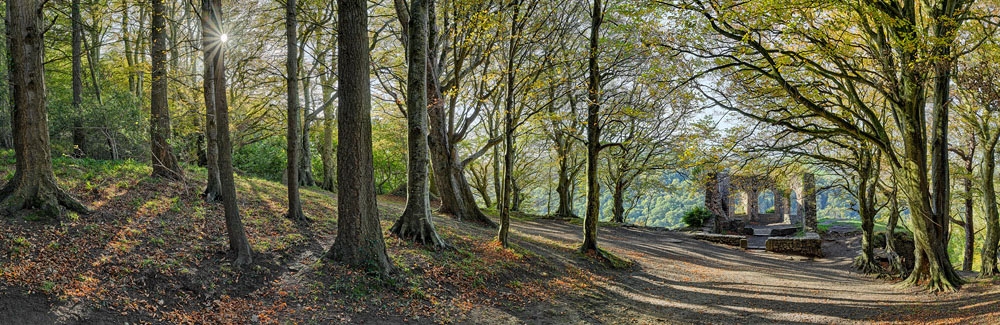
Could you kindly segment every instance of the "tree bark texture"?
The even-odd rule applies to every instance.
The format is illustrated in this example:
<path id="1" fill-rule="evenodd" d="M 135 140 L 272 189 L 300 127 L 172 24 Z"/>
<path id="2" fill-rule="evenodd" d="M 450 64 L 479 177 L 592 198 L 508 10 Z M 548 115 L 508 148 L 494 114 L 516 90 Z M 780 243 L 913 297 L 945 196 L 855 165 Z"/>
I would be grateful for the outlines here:
<path id="1" fill-rule="evenodd" d="M 42 2 L 37 0 L 9 1 L 7 6 L 6 29 L 10 59 L 8 69 L 10 76 L 9 80 L 12 100 L 11 116 L 15 157 L 15 172 L 12 179 L 0 190 L 0 207 L 7 213 L 12 215 L 22 210 L 36 208 L 46 215 L 56 218 L 61 214 L 63 207 L 79 213 L 88 213 L 89 209 L 58 187 L 53 171 L 51 159 L 45 93 L 43 55 Z"/>
<path id="2" fill-rule="evenodd" d="M 82 41 L 83 31 L 80 10 L 80 0 L 73 0 L 71 3 L 71 12 L 72 52 L 71 56 L 72 64 L 71 72 L 72 86 L 72 107 L 75 115 L 72 134 L 73 147 L 73 155 L 76 157 L 82 157 L 86 156 L 85 152 L 86 140 L 86 133 L 83 127 L 82 114 L 82 93 L 83 89 L 82 74 Z"/>
<path id="3" fill-rule="evenodd" d="M 428 103 L 428 114 L 430 126 L 428 142 L 430 148 L 434 183 L 441 201 L 441 205 L 438 212 L 444 214 L 450 214 L 461 220 L 466 220 L 493 228 L 499 227 L 496 223 L 489 219 L 477 206 L 474 195 L 464 173 L 465 166 L 458 157 L 457 142 L 451 129 L 444 98 L 438 77 L 438 71 L 433 63 L 438 62 L 436 51 L 432 50 L 438 47 L 435 43 L 438 39 L 437 24 L 430 20 L 436 16 L 436 8 L 434 0 L 428 0 L 428 34 L 429 44 L 427 53 L 428 71 L 427 81 Z"/>
<path id="4" fill-rule="evenodd" d="M 299 143 L 298 138 L 299 128 L 298 52 L 297 29 L 296 0 L 286 0 L 286 15 L 285 19 L 287 48 L 286 63 L 287 107 L 287 130 L 286 137 L 287 173 L 286 177 L 288 204 L 287 218 L 298 221 L 307 220 L 302 211 L 299 193 L 299 182 L 297 182 L 299 172 L 298 167 Z"/>
<path id="5" fill-rule="evenodd" d="M 215 202 L 221 199 L 221 186 L 218 161 L 219 150 L 218 143 L 218 131 L 216 123 L 216 76 L 217 78 L 215 59 L 221 46 L 217 45 L 220 32 L 213 19 L 212 0 L 202 0 L 201 24 L 204 73 L 203 82 L 203 92 L 206 109 L 206 121 L 205 125 L 207 185 L 203 195 L 208 202 Z"/>
<path id="6" fill-rule="evenodd" d="M 986 220 L 986 235 L 982 247 L 980 277 L 992 277 L 1000 274 L 1000 269 L 997 262 L 998 256 L 998 247 L 1000 247 L 1000 213 L 998 213 L 996 193 L 994 185 L 996 161 L 995 163 L 996 151 L 995 144 L 986 148 L 980 170 L 980 178 L 983 195 L 983 214 Z"/>
<path id="7" fill-rule="evenodd" d="M 955 291 L 964 283 L 952 266 L 947 249 L 950 227 L 950 194 L 948 152 L 948 125 L 951 73 L 954 63 L 951 47 L 954 42 L 957 23 L 953 20 L 962 0 L 955 2 L 944 0 L 931 9 L 934 20 L 933 30 L 935 41 L 931 50 L 934 58 L 932 62 L 934 91 L 931 113 L 930 141 L 926 140 L 924 96 L 924 87 L 920 82 L 926 79 L 926 72 L 914 71 L 909 66 L 903 69 L 904 89 L 914 91 L 905 98 L 912 98 L 902 112 L 910 117 L 902 131 L 905 151 L 905 191 L 910 201 L 915 243 L 915 266 L 906 282 L 913 284 L 925 284 L 930 291 Z M 928 143 L 930 147 L 930 164 L 927 160 Z M 919 10 L 907 6 L 907 10 Z M 907 21 L 917 22 L 915 17 Z M 916 62 L 910 59 L 902 62 Z M 909 6 L 916 6 L 910 2 Z"/>
<path id="8" fill-rule="evenodd" d="M 513 14 L 510 25 L 510 33 L 508 41 L 508 49 L 505 75 L 506 87 L 503 118 L 504 153 L 503 158 L 503 181 L 499 195 L 498 206 L 500 220 L 497 238 L 502 247 L 508 247 L 508 237 L 510 225 L 510 216 L 512 201 L 512 189 L 513 185 L 514 137 L 514 97 L 516 72 L 514 68 L 514 63 L 517 47 L 518 27 L 521 5 L 520 1 L 515 1 L 511 4 L 513 8 Z"/>
<path id="9" fill-rule="evenodd" d="M 323 131 L 320 152 L 323 169 L 323 174 L 320 184 L 321 188 L 328 191 L 336 192 L 336 146 L 334 139 L 336 106 L 332 102 L 333 92 L 334 72 L 331 59 L 333 55 L 322 55 L 319 59 L 323 67 L 331 67 L 327 72 L 320 75 L 320 79 L 323 107 Z M 330 33 L 330 39 L 318 38 L 329 45 L 327 50 L 333 51 L 336 40 L 334 33 Z"/>
<path id="10" fill-rule="evenodd" d="M 298 158 L 299 164 L 298 172 L 299 186 L 315 186 L 316 184 L 312 171 L 312 164 L 310 146 L 309 130 L 311 126 L 312 119 L 304 119 L 300 132 L 299 141 L 300 141 Z M 305 111 L 303 111 L 303 116 L 305 115 Z M 306 92 L 307 95 L 310 92 Z"/>
<path id="11" fill-rule="evenodd" d="M 150 128 L 152 176 L 170 179 L 180 179 L 183 175 L 176 158 L 168 141 L 171 135 L 170 118 L 167 95 L 168 81 L 167 71 L 166 26 L 166 9 L 163 0 L 152 0 L 151 47 L 151 77 Z"/>
<path id="12" fill-rule="evenodd" d="M 974 209 L 973 184 L 972 175 L 974 175 L 974 168 L 973 160 L 975 139 L 969 142 L 973 145 L 969 147 L 972 153 L 967 157 L 962 157 L 965 162 L 965 169 L 967 177 L 962 178 L 962 184 L 964 192 L 964 200 L 965 219 L 962 223 L 962 226 L 965 231 L 965 243 L 963 253 L 962 270 L 966 272 L 971 271 L 974 257 L 975 236 L 974 232 Z"/>
<path id="13" fill-rule="evenodd" d="M 427 138 L 428 131 L 426 79 L 427 81 L 427 47 L 428 11 L 427 0 L 411 0 L 406 51 L 406 56 L 408 63 L 406 110 L 408 128 L 407 169 L 408 173 L 406 206 L 402 214 L 389 231 L 403 239 L 414 241 L 432 247 L 440 248 L 446 246 L 435 230 L 432 218 L 429 188 L 429 158 Z"/>
<path id="14" fill-rule="evenodd" d="M 252 263 L 252 251 L 240 215 L 236 194 L 235 182 L 232 161 L 232 146 L 230 136 L 225 71 L 225 44 L 217 34 L 209 50 L 215 54 L 211 63 L 214 67 L 214 98 L 216 113 L 215 119 L 218 139 L 218 161 L 221 196 L 225 212 L 225 219 L 231 253 L 235 253 L 236 257 L 233 263 L 236 266 L 244 266 Z M 211 22 L 216 26 L 221 26 L 223 20 L 221 16 L 222 10 L 221 1 L 204 0 L 211 1 Z"/>
<path id="15" fill-rule="evenodd" d="M 857 165 L 858 178 L 856 196 L 858 203 L 858 211 L 861 218 L 862 233 L 861 254 L 854 261 L 854 267 L 864 273 L 881 273 L 881 268 L 875 259 L 873 242 L 875 218 L 878 212 L 876 197 L 878 174 L 881 168 L 879 162 L 880 157 L 873 148 L 863 147 L 856 156 L 858 158 Z"/>
<path id="16" fill-rule="evenodd" d="M 600 215 L 600 184 L 598 180 L 599 155 L 601 148 L 599 117 L 601 106 L 601 73 L 598 60 L 600 29 L 603 19 L 602 0 L 594 0 L 591 15 L 591 28 L 590 32 L 588 65 L 589 69 L 588 88 L 587 137 L 587 199 L 583 233 L 583 243 L 580 248 L 580 252 L 598 251 L 597 236 L 598 219 Z"/>
<path id="17" fill-rule="evenodd" d="M 625 223 L 624 193 L 627 188 L 628 184 L 620 181 L 619 182 L 615 182 L 612 195 L 613 196 L 612 205 L 612 218 L 613 222 L 618 223 Z"/>
<path id="18" fill-rule="evenodd" d="M 379 220 L 374 183 L 371 125 L 371 108 L 367 18 L 367 2 L 363 0 L 338 0 L 338 63 L 338 141 L 340 148 L 337 153 L 338 217 L 338 227 L 337 236 L 327 255 L 331 259 L 356 267 L 361 267 L 384 274 L 392 272 L 393 267 L 388 259 Z"/>
<path id="19" fill-rule="evenodd" d="M 558 198 L 558 206 L 554 216 L 561 218 L 575 218 L 579 217 L 573 212 L 571 189 L 573 180 L 569 159 L 572 151 L 572 140 L 568 136 L 562 135 L 562 131 L 556 130 L 557 154 L 559 160 L 558 179 L 556 190 Z"/>

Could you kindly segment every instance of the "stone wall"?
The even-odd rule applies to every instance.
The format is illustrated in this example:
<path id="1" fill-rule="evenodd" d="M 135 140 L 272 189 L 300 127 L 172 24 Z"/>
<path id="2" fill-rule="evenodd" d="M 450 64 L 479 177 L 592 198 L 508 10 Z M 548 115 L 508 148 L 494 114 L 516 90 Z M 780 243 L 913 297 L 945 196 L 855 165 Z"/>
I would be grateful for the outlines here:
<path id="1" fill-rule="evenodd" d="M 770 237 L 765 243 L 765 248 L 767 251 L 784 254 L 793 254 L 811 257 L 824 257 L 821 246 L 822 241 L 818 234 L 814 233 L 808 233 L 803 237 Z"/>
<path id="2" fill-rule="evenodd" d="M 775 213 L 760 213 L 757 215 L 756 224 L 766 225 L 776 223 L 782 223 L 784 220 L 784 215 Z"/>
<path id="3" fill-rule="evenodd" d="M 696 233 L 691 236 L 695 239 L 701 240 L 732 246 L 740 246 L 740 241 L 744 239 L 744 236 L 732 235 L 725 235 L 705 233 Z"/>

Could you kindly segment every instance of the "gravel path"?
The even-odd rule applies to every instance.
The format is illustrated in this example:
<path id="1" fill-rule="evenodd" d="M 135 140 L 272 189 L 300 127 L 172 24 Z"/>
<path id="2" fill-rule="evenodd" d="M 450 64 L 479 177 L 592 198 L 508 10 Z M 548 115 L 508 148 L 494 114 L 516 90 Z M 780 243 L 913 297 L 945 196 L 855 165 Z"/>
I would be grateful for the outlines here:
<path id="1" fill-rule="evenodd" d="M 613 271 L 590 266 L 591 271 L 597 274 L 594 285 L 571 297 L 560 297 L 531 309 L 510 315 L 507 321 L 535 323 L 603 323 L 620 324 L 671 323 L 722 324 L 826 324 L 887 323 L 998 324 L 1000 317 L 1000 292 L 995 284 L 981 283 L 967 284 L 960 293 L 937 295 L 929 294 L 918 288 L 902 288 L 892 283 L 857 274 L 849 267 L 857 248 L 857 236 L 824 241 L 824 250 L 828 257 L 817 259 L 784 256 L 760 251 L 749 251 L 693 240 L 683 233 L 640 228 L 608 227 L 599 229 L 599 239 L 602 247 L 618 255 L 634 260 L 638 265 L 630 271 Z M 565 246 L 580 244 L 580 227 L 559 220 L 512 221 L 514 233 L 522 238 L 520 244 L 551 258 L 565 258 L 565 252 L 554 252 L 532 242 L 556 243 Z M 570 258 L 563 260 L 573 266 L 588 267 Z"/>

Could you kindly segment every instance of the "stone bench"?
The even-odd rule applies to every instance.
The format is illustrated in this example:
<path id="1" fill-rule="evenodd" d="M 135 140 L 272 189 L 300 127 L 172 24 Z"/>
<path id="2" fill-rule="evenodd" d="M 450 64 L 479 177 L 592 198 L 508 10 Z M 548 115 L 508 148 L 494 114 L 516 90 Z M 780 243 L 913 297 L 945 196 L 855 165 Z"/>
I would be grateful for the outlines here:
<path id="1" fill-rule="evenodd" d="M 814 233 L 808 233 L 802 237 L 770 237 L 765 243 L 765 249 L 771 252 L 785 254 L 792 254 L 810 257 L 824 257 L 821 246 L 822 241 L 818 234 Z"/>
<path id="2" fill-rule="evenodd" d="M 700 240 L 732 246 L 740 247 L 740 243 L 744 238 L 744 236 L 732 235 L 727 235 L 704 233 L 696 233 L 691 236 L 695 239 Z"/>

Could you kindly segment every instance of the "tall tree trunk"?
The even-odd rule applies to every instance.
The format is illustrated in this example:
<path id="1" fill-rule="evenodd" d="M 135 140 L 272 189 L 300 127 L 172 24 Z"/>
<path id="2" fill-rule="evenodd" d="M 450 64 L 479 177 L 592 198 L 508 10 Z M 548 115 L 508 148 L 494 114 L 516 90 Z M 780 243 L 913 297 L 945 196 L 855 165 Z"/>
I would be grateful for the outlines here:
<path id="1" fill-rule="evenodd" d="M 963 282 L 952 266 L 947 249 L 950 230 L 950 194 L 948 152 L 948 118 L 949 112 L 951 72 L 954 64 L 951 51 L 954 38 L 954 22 L 941 20 L 955 15 L 942 16 L 935 13 L 937 22 L 934 27 L 935 38 L 948 39 L 953 41 L 937 43 L 932 48 L 935 60 L 933 64 L 934 74 L 934 93 L 931 113 L 930 166 L 930 183 L 916 182 L 922 194 L 926 189 L 930 189 L 930 202 L 911 202 L 911 208 L 918 212 L 913 215 L 915 248 L 915 267 L 906 281 L 913 284 L 924 283 L 932 291 L 953 291 L 958 289 Z M 926 166 L 925 150 L 926 142 L 920 141 L 918 150 L 907 150 L 908 162 L 917 162 L 917 171 L 921 171 L 920 166 Z M 923 135 L 913 134 L 925 131 L 921 128 L 912 130 L 910 138 L 923 140 Z M 912 112 L 925 109 L 922 105 L 913 108 Z M 911 154 L 922 154 L 916 158 Z M 914 194 L 908 194 L 914 198 L 919 196 Z"/>
<path id="2" fill-rule="evenodd" d="M 3 69 L 0 73 L 0 148 L 9 149 L 13 149 L 13 136 L 12 132 L 13 128 L 10 120 L 12 112 L 9 89 L 8 69 Z M 8 46 L 0 46 L 0 64 L 8 63 Z M 6 35 L 6 26 L 0 23 L 0 34 Z"/>
<path id="3" fill-rule="evenodd" d="M 85 157 L 86 134 L 83 127 L 82 104 L 82 90 L 83 86 L 82 77 L 82 36 L 83 32 L 80 11 L 80 0 L 73 0 L 71 4 L 72 54 L 72 105 L 75 116 L 74 118 L 72 135 L 73 141 L 73 155 L 76 157 Z"/>
<path id="4" fill-rule="evenodd" d="M 168 141 L 171 133 L 170 118 L 167 95 L 168 87 L 166 37 L 166 12 L 163 0 L 152 0 L 153 11 L 152 15 L 151 48 L 151 79 L 150 127 L 152 176 L 170 179 L 178 179 L 182 178 L 182 173 Z"/>
<path id="5" fill-rule="evenodd" d="M 61 214 L 61 206 L 80 213 L 89 213 L 88 209 L 75 199 L 58 187 L 53 171 L 50 153 L 49 133 L 47 123 L 43 58 L 42 2 L 37 0 L 7 1 L 6 29 L 10 59 L 8 69 L 10 73 L 9 83 L 13 105 L 11 112 L 15 158 L 15 172 L 12 179 L 0 190 L 0 208 L 11 215 L 25 209 L 38 208 L 43 214 L 56 218 Z"/>
<path id="6" fill-rule="evenodd" d="M 221 38 L 221 34 L 217 34 L 208 50 L 214 54 L 210 62 L 214 67 L 214 98 L 216 114 L 215 118 L 218 140 L 218 162 L 221 187 L 221 195 L 225 212 L 225 218 L 229 241 L 230 251 L 235 253 L 236 257 L 233 264 L 237 266 L 244 266 L 252 263 L 252 251 L 239 212 L 232 161 L 232 146 L 230 136 L 225 70 L 225 44 Z M 212 2 L 210 17 L 213 25 L 221 28 L 222 20 L 221 14 L 222 10 L 221 1 L 203 0 Z M 220 28 L 213 31 L 221 33 Z"/>
<path id="7" fill-rule="evenodd" d="M 488 218 L 477 206 L 474 195 L 464 173 L 465 166 L 458 158 L 457 141 L 454 140 L 440 83 L 437 78 L 438 72 L 436 65 L 437 59 L 436 51 L 432 50 L 437 48 L 437 24 L 430 20 L 436 16 L 436 8 L 434 0 L 428 0 L 428 15 L 429 19 L 428 30 L 429 47 L 428 55 L 428 108 L 430 131 L 428 142 L 430 149 L 434 182 L 441 201 L 439 213 L 453 215 L 461 220 L 466 220 L 485 225 L 492 228 L 496 228 L 497 224 Z"/>
<path id="8" fill-rule="evenodd" d="M 491 165 L 494 174 L 492 175 L 494 192 L 497 197 L 496 207 L 499 212 L 501 206 L 503 186 L 503 163 L 502 152 L 501 150 L 502 146 L 497 145 L 492 148 L 493 154 Z"/>
<path id="9" fill-rule="evenodd" d="M 406 206 L 402 214 L 389 231 L 402 238 L 433 247 L 445 247 L 444 243 L 435 230 L 430 209 L 429 178 L 429 161 L 427 137 L 428 132 L 427 113 L 427 45 L 428 8 L 426 0 L 412 0 L 410 4 L 409 25 L 407 29 L 406 56 L 408 63 L 406 110 L 408 128 L 407 169 L 408 173 Z"/>
<path id="10" fill-rule="evenodd" d="M 995 160 L 996 154 L 995 140 L 992 145 L 988 145 L 984 154 L 980 169 L 980 177 L 983 196 L 982 200 L 983 204 L 983 213 L 986 220 L 986 235 L 982 247 L 980 277 L 988 278 L 1000 275 L 1000 269 L 997 262 L 998 258 L 998 246 L 1000 246 L 1000 213 L 998 213 L 996 191 L 995 192 L 994 176 L 996 164 Z"/>
<path id="11" fill-rule="evenodd" d="M 962 184 L 964 192 L 964 199 L 965 219 L 962 225 L 965 232 L 965 242 L 963 254 L 962 270 L 967 272 L 971 271 L 974 257 L 975 236 L 974 235 L 974 210 L 973 185 L 972 176 L 974 172 L 973 160 L 975 144 L 975 140 L 973 136 L 970 142 L 970 153 L 968 157 L 962 157 L 965 162 L 965 167 L 966 177 L 962 180 Z"/>
<path id="12" fill-rule="evenodd" d="M 877 178 L 880 167 L 878 163 L 879 155 L 870 148 L 863 148 L 858 156 L 859 160 L 857 192 L 858 208 L 861 219 L 862 232 L 861 253 L 854 261 L 854 267 L 864 273 L 878 273 L 881 269 L 875 260 L 873 240 L 874 232 L 874 224 L 877 213 L 876 202 Z"/>
<path id="13" fill-rule="evenodd" d="M 489 192 L 487 184 L 482 186 L 474 186 L 475 189 L 483 200 L 485 206 L 490 207 L 494 205 L 494 201 L 493 203 Z M 485 178 L 483 181 L 486 182 Z"/>
<path id="14" fill-rule="evenodd" d="M 298 169 L 298 181 L 300 186 L 316 186 L 312 173 L 312 167 L 310 154 L 309 131 L 312 120 L 308 117 L 311 111 L 312 96 L 310 78 L 307 77 L 302 79 L 303 88 L 304 102 L 301 108 L 301 112 L 303 117 L 301 125 L 299 139 L 298 152 L 297 159 L 299 164 Z"/>
<path id="15" fill-rule="evenodd" d="M 337 236 L 327 255 L 331 259 L 356 267 L 362 267 L 384 274 L 392 272 L 393 267 L 388 259 L 379 219 L 374 182 L 374 174 L 371 131 L 371 102 L 367 18 L 367 2 L 363 0 L 337 0 L 338 30 L 338 139 L 339 149 L 337 155 L 338 215 Z"/>
<path id="16" fill-rule="evenodd" d="M 202 0 L 201 29 L 202 36 L 203 62 L 204 69 L 203 86 L 204 101 L 206 108 L 206 121 L 205 125 L 206 153 L 207 185 L 203 195 L 207 202 L 214 202 L 220 200 L 221 185 L 218 161 L 219 152 L 218 141 L 218 131 L 216 123 L 216 71 L 215 57 L 221 46 L 218 45 L 219 37 L 219 30 L 213 25 L 212 14 L 212 0 Z"/>
<path id="17" fill-rule="evenodd" d="M 890 194 L 890 209 L 889 220 L 887 221 L 886 238 L 886 245 L 885 249 L 889 262 L 890 273 L 898 274 L 901 277 L 906 277 L 909 273 L 910 270 L 904 266 L 901 256 L 899 255 L 895 239 L 895 230 L 900 219 L 901 210 L 899 206 L 899 202 L 897 197 L 898 191 L 894 189 Z"/>
<path id="18" fill-rule="evenodd" d="M 581 252 L 598 252 L 597 235 L 597 228 L 600 211 L 600 185 L 598 179 L 599 154 L 601 150 L 599 117 L 601 106 L 601 81 L 600 70 L 598 62 L 600 29 L 603 19 L 602 0 L 594 0 L 592 5 L 588 66 L 589 73 L 588 88 L 587 137 L 587 199 L 583 233 L 583 243 L 580 248 Z"/>
<path id="19" fill-rule="evenodd" d="M 627 188 L 627 183 L 621 181 L 617 181 L 614 186 L 612 195 L 613 197 L 613 204 L 612 208 L 613 216 L 612 221 L 620 224 L 625 223 L 624 193 Z"/>
<path id="20" fill-rule="evenodd" d="M 323 178 L 320 187 L 325 190 L 332 192 L 336 190 L 336 146 L 333 141 L 335 117 L 334 105 L 330 104 L 325 104 L 323 107 L 324 120 L 323 118 L 323 138 L 320 151 L 323 167 Z M 323 99 L 324 103 L 328 103 L 333 95 L 329 87 L 327 87 L 328 83 L 323 82 Z"/>
<path id="21" fill-rule="evenodd" d="M 124 48 L 124 56 L 126 60 L 126 69 L 128 77 L 129 91 L 133 96 L 138 97 L 137 83 L 136 76 L 133 70 L 135 65 L 133 50 L 132 39 L 130 34 L 129 19 L 129 11 L 130 5 L 128 0 L 123 0 L 121 3 L 122 13 L 121 18 L 122 40 Z"/>
<path id="22" fill-rule="evenodd" d="M 296 0 L 286 0 L 286 34 L 287 44 L 286 67 L 287 102 L 287 131 L 286 136 L 287 173 L 286 177 L 288 204 L 287 218 L 298 221 L 307 220 L 302 211 L 297 179 L 299 173 L 298 166 L 299 142 L 297 137 L 299 133 L 298 70 L 298 52 L 297 29 Z"/>
<path id="23" fill-rule="evenodd" d="M 521 205 L 523 202 L 523 195 L 522 191 L 517 182 L 517 180 L 512 178 L 511 187 L 511 199 L 512 201 L 510 211 L 521 212 Z"/>
<path id="24" fill-rule="evenodd" d="M 558 205 L 555 216 L 559 218 L 573 218 L 577 217 L 573 212 L 571 191 L 572 183 L 570 165 L 569 160 L 572 153 L 572 140 L 561 133 L 564 131 L 556 130 L 556 147 L 557 155 L 559 160 L 558 179 L 556 190 L 558 198 Z"/>
<path id="25" fill-rule="evenodd" d="M 98 81 L 98 74 L 97 67 L 100 57 L 100 51 L 97 44 L 101 36 L 97 28 L 90 28 L 91 44 L 87 49 L 88 69 L 90 73 L 90 78 L 93 86 L 94 94 L 99 104 L 103 104 L 100 85 Z M 84 46 L 87 46 L 87 39 L 81 39 Z"/>
<path id="26" fill-rule="evenodd" d="M 513 15 L 511 20 L 505 76 L 506 88 L 503 122 L 504 131 L 503 180 L 499 201 L 499 217 L 500 221 L 497 238 L 502 247 L 508 247 L 508 237 L 510 225 L 510 215 L 512 199 L 513 176 L 514 144 L 514 97 L 516 78 L 514 63 L 517 47 L 518 29 L 521 2 L 516 0 L 512 3 L 513 9 Z"/>

